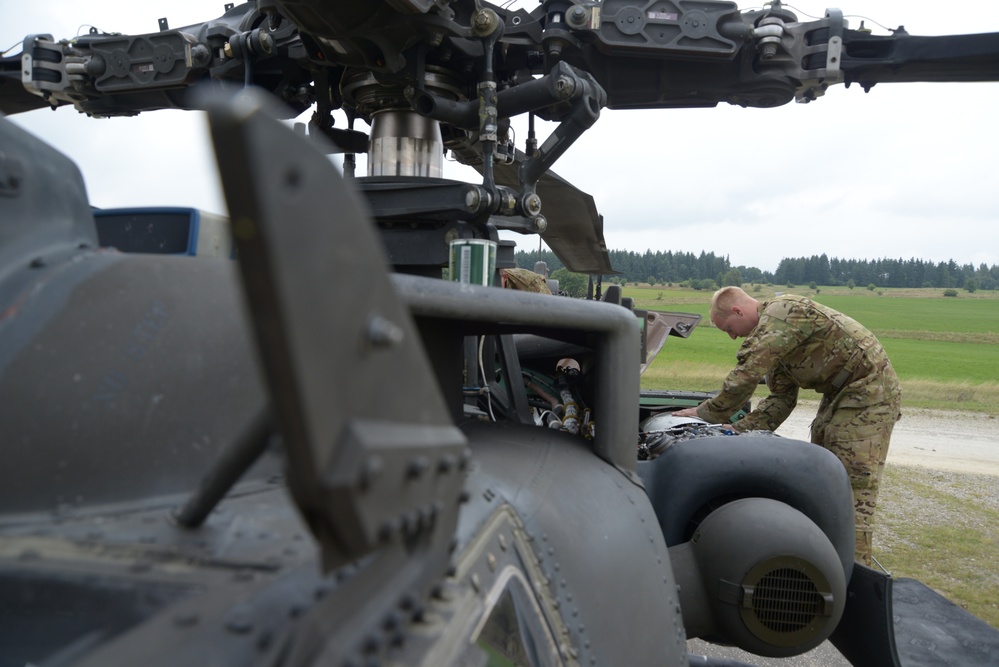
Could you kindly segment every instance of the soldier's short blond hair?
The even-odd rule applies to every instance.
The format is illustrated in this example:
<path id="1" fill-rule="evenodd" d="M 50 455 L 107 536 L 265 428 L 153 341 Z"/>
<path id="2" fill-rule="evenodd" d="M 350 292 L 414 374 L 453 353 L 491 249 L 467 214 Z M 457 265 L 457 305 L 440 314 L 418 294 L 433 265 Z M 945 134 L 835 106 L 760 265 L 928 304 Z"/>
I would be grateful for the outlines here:
<path id="1" fill-rule="evenodd" d="M 712 297 L 709 315 L 712 320 L 722 317 L 727 317 L 731 312 L 733 306 L 745 303 L 752 298 L 743 290 L 739 287 L 735 286 L 726 286 L 716 291 Z"/>

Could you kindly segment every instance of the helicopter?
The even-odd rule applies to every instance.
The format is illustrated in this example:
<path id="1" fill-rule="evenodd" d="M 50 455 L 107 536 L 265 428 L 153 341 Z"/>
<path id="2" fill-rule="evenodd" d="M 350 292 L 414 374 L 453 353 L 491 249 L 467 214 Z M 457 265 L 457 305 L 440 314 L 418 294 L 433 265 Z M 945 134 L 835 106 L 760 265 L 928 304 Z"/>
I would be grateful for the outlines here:
<path id="1" fill-rule="evenodd" d="M 735 435 L 722 426 L 676 422 L 669 411 L 703 397 L 693 392 L 641 392 L 639 373 L 670 337 L 690 336 L 698 316 L 637 310 L 613 285 L 586 301 L 500 288 L 492 283 L 516 265 L 506 233 L 540 236 L 572 271 L 598 276 L 613 273 L 594 200 L 551 171 L 554 164 L 596 121 L 601 109 L 678 109 L 730 104 L 760 108 L 820 99 L 832 85 L 999 79 L 999 34 L 878 37 L 850 28 L 838 9 L 804 23 L 782 4 L 741 12 L 734 2 L 542 1 L 533 12 L 464 0 L 257 0 L 200 23 L 138 36 L 92 32 L 69 41 L 29 34 L 20 54 L 0 60 L 0 108 L 8 114 L 67 105 L 96 118 L 169 109 L 207 109 L 230 224 L 219 228 L 195 211 L 94 211 L 73 161 L 5 119 L 0 122 L 0 393 L 7 464 L 0 474 L 0 664 L 521 665 L 734 664 L 688 653 L 687 638 L 701 637 L 763 656 L 798 656 L 828 639 L 855 665 L 935 665 L 941 654 L 984 665 L 998 646 L 995 631 L 914 581 L 897 580 L 853 561 L 852 497 L 839 460 L 822 448 L 766 433 Z M 510 119 L 524 115 L 556 124 L 547 139 L 512 143 Z M 445 150 L 481 174 L 479 183 L 444 179 L 439 167 Z M 461 248 L 483 249 L 488 269 L 480 283 L 463 280 Z M 281 122 L 314 108 L 305 132 Z M 351 172 L 357 154 L 367 155 L 367 176 Z M 335 127 L 333 112 L 346 112 L 348 127 Z M 934 643 L 902 641 L 930 633 Z M 329 155 L 345 156 L 342 173 Z"/>

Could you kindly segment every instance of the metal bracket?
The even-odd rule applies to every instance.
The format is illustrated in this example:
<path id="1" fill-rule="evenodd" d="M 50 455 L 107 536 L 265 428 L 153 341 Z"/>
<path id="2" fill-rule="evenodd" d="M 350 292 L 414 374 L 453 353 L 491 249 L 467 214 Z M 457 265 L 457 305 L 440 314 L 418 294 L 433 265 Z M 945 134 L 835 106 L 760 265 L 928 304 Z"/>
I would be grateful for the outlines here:
<path id="1" fill-rule="evenodd" d="M 804 34 L 797 35 L 794 48 L 791 52 L 795 63 L 803 63 L 809 54 L 825 50 L 827 55 L 825 69 L 806 71 L 801 79 L 801 84 L 795 91 L 796 102 L 807 103 L 823 95 L 829 86 L 840 83 L 844 80 L 844 74 L 841 67 L 843 42 L 843 31 L 846 26 L 841 9 L 829 9 L 822 21 L 807 24 L 809 31 L 825 26 L 829 31 L 829 38 L 826 43 L 809 46 L 805 44 Z"/>

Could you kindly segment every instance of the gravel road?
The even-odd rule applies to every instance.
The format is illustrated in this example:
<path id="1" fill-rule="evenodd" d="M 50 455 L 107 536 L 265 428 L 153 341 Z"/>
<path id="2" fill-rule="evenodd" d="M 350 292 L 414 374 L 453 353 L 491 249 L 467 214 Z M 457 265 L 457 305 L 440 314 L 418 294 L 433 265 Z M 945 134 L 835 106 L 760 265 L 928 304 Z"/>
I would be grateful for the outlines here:
<path id="1" fill-rule="evenodd" d="M 895 425 L 887 460 L 888 465 L 918 466 L 960 474 L 999 475 L 999 420 L 984 414 L 918 409 L 904 409 L 902 419 Z M 688 648 L 689 653 L 738 660 L 759 667 L 851 667 L 849 663 L 828 641 L 804 655 L 783 659 L 762 658 L 733 648 L 716 646 L 697 640 L 689 640 Z M 814 401 L 804 401 L 799 403 L 792 415 L 776 432 L 781 436 L 808 441 L 810 424 L 819 404 Z"/>
<path id="2" fill-rule="evenodd" d="M 911 465 L 963 473 L 989 474 L 999 476 L 999 420 L 985 414 L 921 409 L 904 409 L 902 418 L 895 426 L 888 454 L 888 464 Z M 808 441 L 810 424 L 819 404 L 814 400 L 800 403 L 790 417 L 777 431 L 778 435 Z"/>

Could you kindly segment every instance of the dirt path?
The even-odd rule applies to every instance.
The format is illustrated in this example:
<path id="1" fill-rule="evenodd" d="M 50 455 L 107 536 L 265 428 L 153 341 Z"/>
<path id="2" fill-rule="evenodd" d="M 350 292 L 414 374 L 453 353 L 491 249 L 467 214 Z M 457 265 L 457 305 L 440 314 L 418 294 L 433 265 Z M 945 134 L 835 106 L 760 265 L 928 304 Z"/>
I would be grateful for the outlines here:
<path id="1" fill-rule="evenodd" d="M 895 425 L 887 460 L 889 464 L 912 465 L 955 472 L 999 475 L 999 419 L 978 413 L 915 409 L 904 409 L 902 419 Z M 805 440 L 809 440 L 809 426 L 817 408 L 817 401 L 802 401 L 792 415 L 776 432 L 782 436 Z"/>

